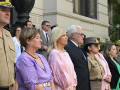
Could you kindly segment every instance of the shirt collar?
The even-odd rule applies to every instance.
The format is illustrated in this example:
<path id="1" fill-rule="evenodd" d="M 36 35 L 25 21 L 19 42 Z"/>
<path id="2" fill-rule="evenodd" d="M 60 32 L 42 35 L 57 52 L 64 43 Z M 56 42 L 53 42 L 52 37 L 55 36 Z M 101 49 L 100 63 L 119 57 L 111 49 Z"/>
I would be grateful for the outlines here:
<path id="1" fill-rule="evenodd" d="M 71 41 L 74 45 L 78 47 L 78 46 L 72 39 Z"/>
<path id="2" fill-rule="evenodd" d="M 43 32 L 46 37 L 46 33 L 48 32 L 46 32 L 42 29 Z"/>

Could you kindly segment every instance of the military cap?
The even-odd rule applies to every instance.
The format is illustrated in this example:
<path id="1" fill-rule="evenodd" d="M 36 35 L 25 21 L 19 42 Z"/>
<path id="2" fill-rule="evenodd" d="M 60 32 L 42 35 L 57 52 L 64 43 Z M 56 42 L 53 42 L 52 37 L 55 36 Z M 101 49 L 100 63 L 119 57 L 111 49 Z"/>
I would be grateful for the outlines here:
<path id="1" fill-rule="evenodd" d="M 91 44 L 99 44 L 100 42 L 100 38 L 94 37 L 87 37 L 89 38 L 85 38 L 84 43 L 84 45 Z"/>
<path id="2" fill-rule="evenodd" d="M 1 7 L 12 8 L 14 7 L 9 0 L 0 0 L 0 5 Z"/>

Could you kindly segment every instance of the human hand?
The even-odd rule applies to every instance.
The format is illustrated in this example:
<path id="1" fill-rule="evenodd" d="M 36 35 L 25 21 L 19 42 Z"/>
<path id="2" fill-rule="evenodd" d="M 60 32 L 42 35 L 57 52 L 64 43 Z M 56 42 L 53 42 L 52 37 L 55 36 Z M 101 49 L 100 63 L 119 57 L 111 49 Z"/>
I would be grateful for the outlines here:
<path id="1" fill-rule="evenodd" d="M 105 79 L 106 82 L 110 83 L 111 81 L 111 76 L 108 75 Z"/>

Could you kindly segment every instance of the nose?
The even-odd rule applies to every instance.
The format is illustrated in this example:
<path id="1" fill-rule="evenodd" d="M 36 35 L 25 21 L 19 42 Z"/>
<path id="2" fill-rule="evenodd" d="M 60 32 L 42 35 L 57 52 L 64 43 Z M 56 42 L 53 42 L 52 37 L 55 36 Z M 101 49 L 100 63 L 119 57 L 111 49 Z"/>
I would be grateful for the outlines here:
<path id="1" fill-rule="evenodd" d="M 6 11 L 6 15 L 10 16 L 10 11 Z"/>
<path id="2" fill-rule="evenodd" d="M 42 42 L 42 39 L 40 39 L 40 42 Z"/>
<path id="3" fill-rule="evenodd" d="M 5 10 L 7 14 L 10 14 L 10 9 L 8 8 Z"/>

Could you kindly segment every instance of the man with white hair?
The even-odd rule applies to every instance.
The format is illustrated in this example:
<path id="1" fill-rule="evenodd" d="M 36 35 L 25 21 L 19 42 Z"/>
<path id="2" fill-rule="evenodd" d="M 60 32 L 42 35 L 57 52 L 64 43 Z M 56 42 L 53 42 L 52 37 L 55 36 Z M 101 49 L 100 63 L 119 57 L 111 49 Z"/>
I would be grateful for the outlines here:
<path id="1" fill-rule="evenodd" d="M 83 31 L 81 27 L 76 25 L 73 25 L 69 27 L 67 31 L 67 32 L 69 39 L 68 43 L 65 47 L 66 50 L 69 54 L 74 65 L 75 70 L 76 72 L 78 84 L 76 88 L 76 90 L 90 90 L 90 86 L 89 73 L 87 61 L 87 59 L 82 49 L 81 50 L 81 46 L 83 43 L 84 36 Z"/>

